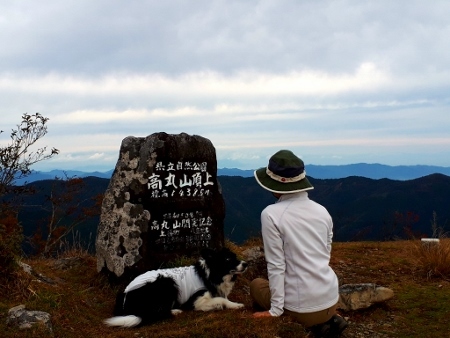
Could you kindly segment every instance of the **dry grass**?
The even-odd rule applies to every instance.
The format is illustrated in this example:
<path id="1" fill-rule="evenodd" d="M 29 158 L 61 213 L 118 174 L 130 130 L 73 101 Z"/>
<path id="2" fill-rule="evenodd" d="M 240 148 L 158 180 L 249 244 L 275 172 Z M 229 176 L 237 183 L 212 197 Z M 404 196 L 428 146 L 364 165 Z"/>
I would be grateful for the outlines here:
<path id="1" fill-rule="evenodd" d="M 253 307 L 248 292 L 248 284 L 253 277 L 265 275 L 260 264 L 252 264 L 248 273 L 240 277 L 229 299 L 246 304 L 244 310 L 229 310 L 205 313 L 185 312 L 175 318 L 154 325 L 132 329 L 113 329 L 103 325 L 102 320 L 111 316 L 117 287 L 111 287 L 103 276 L 96 273 L 96 258 L 84 253 L 73 252 L 70 256 L 60 258 L 77 257 L 65 270 L 57 263 L 59 259 L 31 259 L 24 261 L 37 271 L 53 280 L 54 284 L 43 283 L 23 272 L 17 272 L 14 280 L 3 286 L 0 292 L 0 331 L 3 337 L 45 337 L 50 336 L 43 327 L 38 327 L 25 331 L 6 326 L 5 320 L 8 309 L 19 304 L 25 304 L 28 309 L 45 311 L 51 313 L 54 337 L 74 338 L 105 337 L 243 337 L 276 337 L 285 338 L 306 337 L 303 328 L 286 317 L 259 319 L 252 319 Z M 448 324 L 450 297 L 450 282 L 436 274 L 430 280 L 414 252 L 418 243 L 412 241 L 382 242 L 334 243 L 331 263 L 342 284 L 373 282 L 393 289 L 395 293 L 394 299 L 384 304 L 374 306 L 369 309 L 342 313 L 351 322 L 344 337 L 424 337 L 432 333 L 433 337 L 450 337 L 450 328 Z M 239 248 L 231 243 L 226 244 L 240 255 L 246 247 L 261 243 L 254 241 Z"/>
<path id="2" fill-rule="evenodd" d="M 428 278 L 437 277 L 441 277 L 450 280 L 450 239 L 443 238 L 437 243 L 416 243 L 413 254 L 417 259 L 417 265 L 421 268 Z"/>

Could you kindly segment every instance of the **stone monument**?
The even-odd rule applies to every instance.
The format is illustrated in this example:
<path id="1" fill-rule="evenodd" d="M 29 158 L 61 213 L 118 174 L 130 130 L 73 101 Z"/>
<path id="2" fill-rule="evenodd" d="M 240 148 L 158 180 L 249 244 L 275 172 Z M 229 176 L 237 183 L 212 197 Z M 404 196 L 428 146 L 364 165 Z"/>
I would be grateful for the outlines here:
<path id="1" fill-rule="evenodd" d="M 179 255 L 190 256 L 197 253 L 202 247 L 220 248 L 224 243 L 223 225 L 225 214 L 225 206 L 220 186 L 217 177 L 217 163 L 215 149 L 209 140 L 200 136 L 183 133 L 176 135 L 156 133 L 144 138 L 128 137 L 122 141 L 119 158 L 104 197 L 96 241 L 97 271 L 106 269 L 119 277 L 128 271 L 133 275 L 152 269 L 164 267 L 165 262 Z"/>

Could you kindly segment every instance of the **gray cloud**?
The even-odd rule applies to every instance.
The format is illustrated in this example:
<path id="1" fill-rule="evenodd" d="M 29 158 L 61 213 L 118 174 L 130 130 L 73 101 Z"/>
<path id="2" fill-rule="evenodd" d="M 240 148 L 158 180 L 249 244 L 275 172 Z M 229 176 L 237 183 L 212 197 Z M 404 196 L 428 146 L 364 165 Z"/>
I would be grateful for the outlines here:
<path id="1" fill-rule="evenodd" d="M 118 1 L 47 1 L 43 4 L 30 1 L 26 2 L 3 4 L 1 25 L 2 39 L 9 48 L 1 48 L 2 71 L 27 69 L 38 72 L 62 71 L 67 73 L 80 72 L 87 74 L 98 74 L 118 71 L 179 73 L 209 69 L 226 73 L 246 69 L 279 72 L 285 72 L 294 69 L 322 69 L 328 72 L 350 72 L 360 63 L 371 62 L 390 68 L 394 72 L 417 72 L 447 69 L 449 52 L 441 46 L 449 45 L 450 29 L 447 15 L 450 5 L 447 1 L 436 1 L 431 4 L 420 1 L 382 1 L 367 3 L 356 1 L 324 1 L 306 2 L 273 0 L 269 1 L 169 1 L 146 1 L 125 3 Z"/>

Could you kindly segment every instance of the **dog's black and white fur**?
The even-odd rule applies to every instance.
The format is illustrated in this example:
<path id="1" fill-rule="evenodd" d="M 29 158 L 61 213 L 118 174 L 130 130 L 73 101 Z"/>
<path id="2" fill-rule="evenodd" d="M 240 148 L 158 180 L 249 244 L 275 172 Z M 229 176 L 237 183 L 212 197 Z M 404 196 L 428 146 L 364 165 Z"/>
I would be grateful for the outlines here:
<path id="1" fill-rule="evenodd" d="M 110 326 L 129 327 L 148 324 L 180 313 L 187 308 L 202 311 L 208 311 L 220 309 L 236 309 L 243 308 L 243 304 L 232 302 L 227 299 L 234 285 L 237 275 L 243 273 L 247 267 L 247 262 L 238 260 L 235 254 L 228 249 L 224 248 L 218 251 L 207 249 L 202 250 L 200 259 L 193 266 L 189 267 L 150 271 L 135 278 L 127 287 L 124 292 L 118 294 L 114 312 L 115 316 L 105 320 L 105 324 Z M 181 271 L 189 273 L 188 277 L 176 275 Z M 185 285 L 185 283 L 195 283 L 195 288 L 191 285 Z M 150 274 L 152 279 L 148 281 Z"/>

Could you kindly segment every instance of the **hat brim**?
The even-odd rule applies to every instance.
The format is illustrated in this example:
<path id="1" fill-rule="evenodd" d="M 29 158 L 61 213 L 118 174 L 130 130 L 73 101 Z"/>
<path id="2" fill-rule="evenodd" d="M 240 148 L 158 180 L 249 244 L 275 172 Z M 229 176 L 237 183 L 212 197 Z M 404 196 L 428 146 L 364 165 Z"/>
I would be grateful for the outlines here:
<path id="1" fill-rule="evenodd" d="M 310 190 L 314 189 L 314 188 L 306 177 L 301 180 L 297 182 L 282 183 L 275 180 L 268 176 L 267 172 L 265 167 L 254 171 L 254 175 L 256 180 L 261 187 L 271 192 L 276 193 L 282 194 L 293 193 Z"/>

